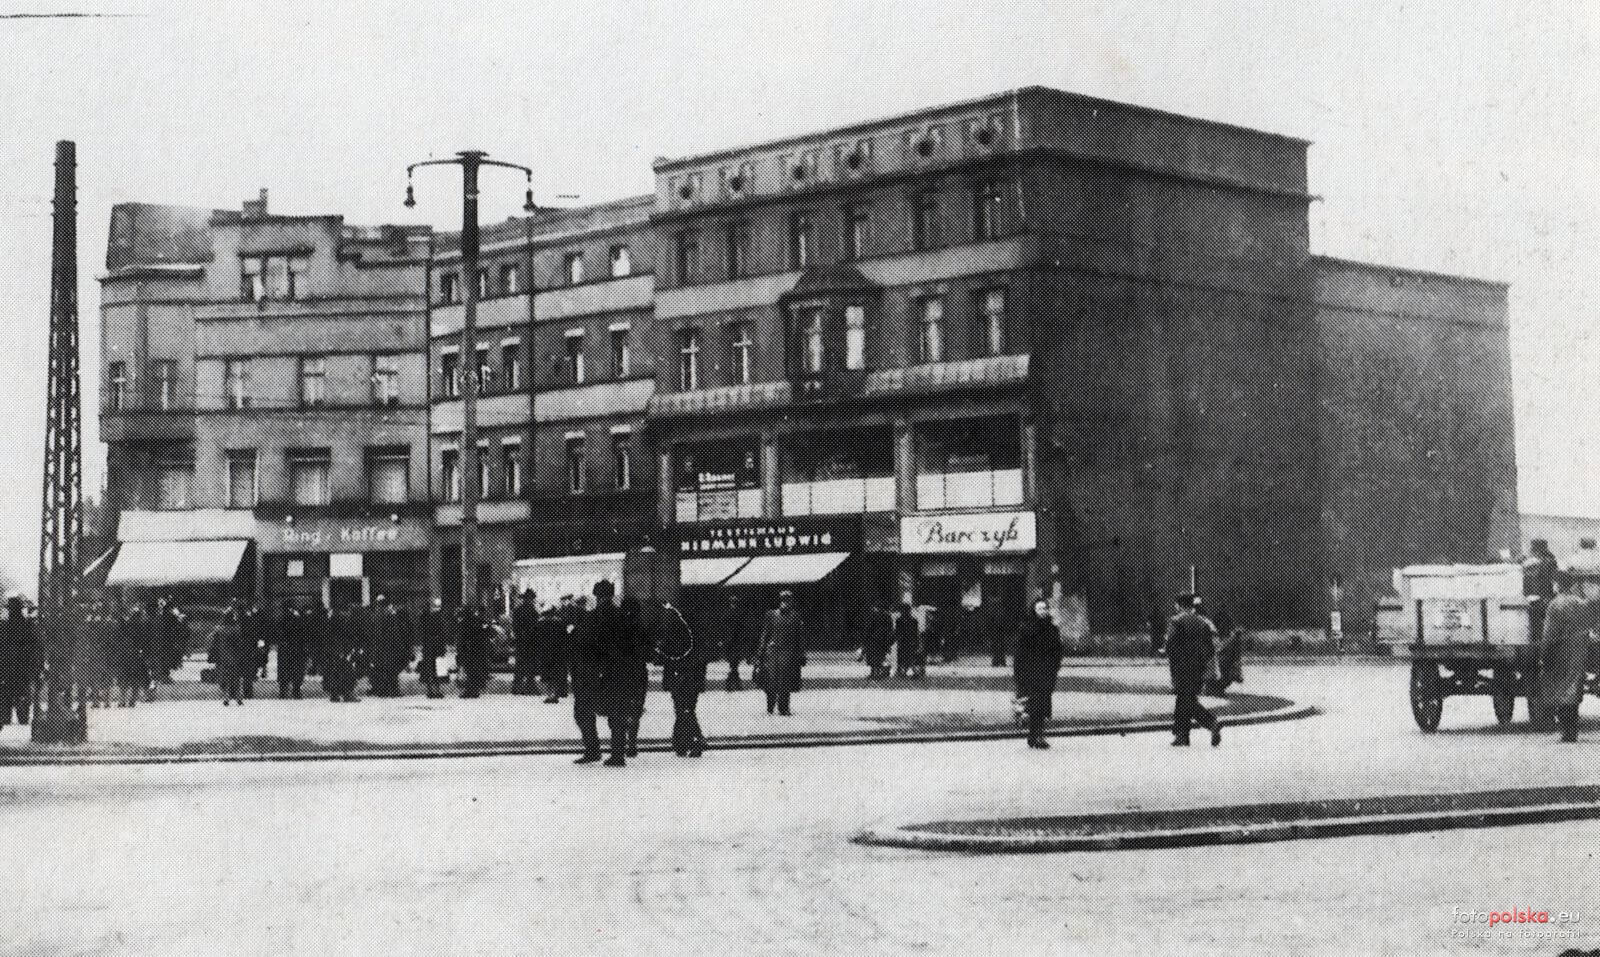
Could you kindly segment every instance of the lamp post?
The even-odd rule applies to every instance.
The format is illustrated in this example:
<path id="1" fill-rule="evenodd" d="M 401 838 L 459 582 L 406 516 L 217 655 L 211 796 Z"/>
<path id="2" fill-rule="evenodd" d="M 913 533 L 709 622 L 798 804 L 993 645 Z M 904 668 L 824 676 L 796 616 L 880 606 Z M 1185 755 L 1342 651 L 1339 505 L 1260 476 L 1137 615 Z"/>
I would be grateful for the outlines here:
<path id="1" fill-rule="evenodd" d="M 462 488 L 461 549 L 461 605 L 465 607 L 476 598 L 478 481 L 480 470 L 477 441 L 477 400 L 484 372 L 477 363 L 476 319 L 478 263 L 480 248 L 478 211 L 479 195 L 478 179 L 480 166 L 493 166 L 522 171 L 527 179 L 525 211 L 534 213 L 530 168 L 519 165 L 490 159 L 484 151 L 468 150 L 458 152 L 455 158 L 423 161 L 408 166 L 405 206 L 416 206 L 412 178 L 415 168 L 436 165 L 458 165 L 462 168 L 463 206 L 461 235 L 463 306 L 463 322 L 459 341 L 462 408 L 461 449 L 459 455 Z"/>

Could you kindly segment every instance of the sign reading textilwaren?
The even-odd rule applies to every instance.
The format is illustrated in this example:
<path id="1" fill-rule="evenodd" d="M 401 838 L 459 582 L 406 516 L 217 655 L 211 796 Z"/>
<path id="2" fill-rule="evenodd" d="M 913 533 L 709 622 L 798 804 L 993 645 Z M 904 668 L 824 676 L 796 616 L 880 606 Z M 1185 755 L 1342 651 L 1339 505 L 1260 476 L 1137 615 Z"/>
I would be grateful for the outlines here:
<path id="1" fill-rule="evenodd" d="M 1031 511 L 990 512 L 906 516 L 901 518 L 901 549 L 903 553 L 958 553 L 979 554 L 1030 552 L 1036 547 L 1036 528 L 1035 513 Z"/>

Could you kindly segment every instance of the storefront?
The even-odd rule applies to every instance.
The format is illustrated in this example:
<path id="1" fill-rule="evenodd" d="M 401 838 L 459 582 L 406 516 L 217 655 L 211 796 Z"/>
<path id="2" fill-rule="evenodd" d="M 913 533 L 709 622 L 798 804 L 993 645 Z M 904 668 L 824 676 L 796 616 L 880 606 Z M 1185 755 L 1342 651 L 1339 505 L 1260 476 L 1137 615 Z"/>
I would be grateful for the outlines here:
<path id="1" fill-rule="evenodd" d="M 254 521 L 249 512 L 221 510 L 157 511 L 128 510 L 120 516 L 116 551 L 110 562 L 105 581 L 106 587 L 117 590 L 124 600 L 165 597 L 184 605 L 223 605 L 235 598 L 249 600 L 255 596 Z"/>
<path id="2" fill-rule="evenodd" d="M 776 606 L 781 590 L 792 590 L 802 617 L 810 627 L 813 648 L 846 647 L 856 640 L 861 615 L 869 600 L 866 594 L 873 564 L 881 564 L 880 557 L 863 553 L 861 517 L 857 515 L 701 523 L 679 526 L 677 540 L 681 603 L 693 621 L 717 634 L 742 630 L 751 641 L 764 613 Z"/>
<path id="3" fill-rule="evenodd" d="M 272 607 L 287 599 L 303 606 L 317 602 L 330 609 L 370 603 L 380 594 L 392 603 L 420 610 L 429 606 L 428 550 L 430 537 L 428 521 L 416 516 L 361 517 L 285 515 L 259 518 L 256 541 L 262 554 L 264 602 Z"/>
<path id="4" fill-rule="evenodd" d="M 1027 570 L 1037 546 L 1036 513 L 1026 510 L 1012 510 L 912 515 L 901 517 L 900 542 L 906 576 L 912 582 L 913 603 L 946 610 L 983 608 L 986 614 L 1010 621 L 1020 620 L 1027 602 Z"/>

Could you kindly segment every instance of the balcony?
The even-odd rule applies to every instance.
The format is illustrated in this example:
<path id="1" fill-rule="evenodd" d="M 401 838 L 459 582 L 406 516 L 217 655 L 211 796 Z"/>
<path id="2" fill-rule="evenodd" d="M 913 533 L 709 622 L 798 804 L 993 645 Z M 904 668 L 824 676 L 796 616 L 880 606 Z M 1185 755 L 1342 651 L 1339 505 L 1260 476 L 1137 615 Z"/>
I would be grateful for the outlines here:
<path id="1" fill-rule="evenodd" d="M 1027 381 L 1030 357 L 1026 354 L 993 356 L 967 360 L 926 364 L 876 371 L 867 376 L 863 391 L 866 397 L 879 397 L 903 394 L 922 394 L 1021 385 Z"/>
<path id="2" fill-rule="evenodd" d="M 185 403 L 165 408 L 156 403 L 125 404 L 113 410 L 102 404 L 100 415 L 101 441 L 108 443 L 192 443 L 195 435 L 195 412 L 190 403 Z"/>

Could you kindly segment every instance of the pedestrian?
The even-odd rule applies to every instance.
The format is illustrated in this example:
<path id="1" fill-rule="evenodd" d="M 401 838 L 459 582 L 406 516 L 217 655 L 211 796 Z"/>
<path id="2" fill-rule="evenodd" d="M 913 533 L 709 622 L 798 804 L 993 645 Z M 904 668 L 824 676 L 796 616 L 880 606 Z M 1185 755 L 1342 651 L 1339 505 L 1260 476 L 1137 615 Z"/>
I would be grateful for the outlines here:
<path id="1" fill-rule="evenodd" d="M 706 686 L 706 674 L 709 657 L 708 650 L 679 609 L 669 603 L 662 607 L 658 640 L 655 644 L 657 658 L 662 667 L 662 688 L 671 696 L 674 712 L 672 739 L 673 750 L 678 756 L 699 757 L 703 754 L 706 741 L 696 713 L 698 701 Z"/>
<path id="2" fill-rule="evenodd" d="M 114 677 L 110 655 L 115 639 L 116 622 L 110 609 L 103 603 L 97 602 L 91 608 L 85 619 L 85 625 L 76 642 L 76 658 L 73 671 L 78 680 L 80 696 L 87 699 L 91 708 L 109 707 Z"/>
<path id="3" fill-rule="evenodd" d="M 1046 750 L 1049 746 L 1045 736 L 1045 726 L 1053 715 L 1053 697 L 1063 656 L 1063 644 L 1059 629 L 1051 616 L 1048 602 L 1041 598 L 1034 602 L 1031 613 L 1019 624 L 1013 660 L 1014 692 L 1023 704 L 1028 721 L 1028 747 Z"/>
<path id="4" fill-rule="evenodd" d="M 417 665 L 417 672 L 428 699 L 443 698 L 442 682 L 445 676 L 443 660 L 447 649 L 445 618 L 440 600 L 435 599 L 430 609 L 424 612 L 418 623 L 420 654 Z"/>
<path id="5" fill-rule="evenodd" d="M 1177 612 L 1167 624 L 1165 646 L 1175 698 L 1173 726 L 1173 746 L 1189 746 L 1192 724 L 1210 729 L 1212 747 L 1220 745 L 1222 739 L 1220 721 L 1198 701 L 1207 672 L 1215 654 L 1215 625 L 1200 612 L 1200 599 L 1196 595 L 1185 593 L 1176 599 Z"/>
<path id="6" fill-rule="evenodd" d="M 743 661 L 753 661 L 754 655 L 749 637 L 751 630 L 744 608 L 736 596 L 730 594 L 727 598 L 727 603 L 720 615 L 713 614 L 724 657 L 729 668 L 724 681 L 724 690 L 731 693 L 742 690 L 744 685 L 740 669 Z"/>
<path id="7" fill-rule="evenodd" d="M 1006 618 L 996 601 L 984 601 L 980 607 L 983 628 L 986 632 L 991 656 L 991 666 L 996 667 L 1006 667 L 1007 657 L 1009 643 L 1009 631 Z"/>
<path id="8" fill-rule="evenodd" d="M 1595 597 L 1600 594 L 1600 583 L 1588 575 L 1579 576 L 1568 569 L 1552 577 L 1559 593 L 1548 603 L 1543 620 L 1543 628 L 1534 651 L 1539 667 L 1537 688 L 1542 712 L 1553 714 L 1560 726 L 1561 742 L 1576 743 L 1579 708 L 1585 691 L 1590 634 L 1597 624 Z"/>
<path id="9" fill-rule="evenodd" d="M 917 677 L 922 666 L 921 630 L 913 609 L 909 602 L 902 602 L 895 617 L 893 631 L 895 642 L 895 677 Z"/>
<path id="10" fill-rule="evenodd" d="M 1213 665 L 1209 668 L 1205 686 L 1205 694 L 1214 697 L 1225 696 L 1230 686 L 1243 681 L 1242 662 L 1244 639 L 1244 629 L 1231 624 L 1231 619 L 1227 631 L 1223 631 L 1221 623 L 1217 621 L 1219 639 Z"/>
<path id="11" fill-rule="evenodd" d="M 212 659 L 215 665 L 217 681 L 222 691 L 224 706 L 235 703 L 242 705 L 245 699 L 244 688 L 248 675 L 253 674 L 255 666 L 255 651 L 245 624 L 246 613 L 241 600 L 234 599 L 223 614 L 214 634 L 212 645 Z"/>
<path id="12" fill-rule="evenodd" d="M 868 680 L 873 681 L 882 680 L 888 677 L 887 657 L 894 638 L 894 622 L 888 611 L 883 608 L 881 603 L 874 601 L 865 619 L 862 648 L 864 661 L 869 667 Z"/>
<path id="13" fill-rule="evenodd" d="M 491 623 L 486 615 L 477 606 L 464 606 L 459 610 L 457 656 L 460 675 L 460 698 L 477 698 L 486 690 L 489 680 Z"/>
<path id="14" fill-rule="evenodd" d="M 1550 550 L 1547 539 L 1537 538 L 1529 542 L 1529 555 L 1522 564 L 1523 588 L 1528 608 L 1530 636 L 1537 638 L 1542 632 L 1543 622 L 1550 603 L 1557 594 L 1558 561 Z"/>
<path id="15" fill-rule="evenodd" d="M 613 705 L 627 721 L 625 749 L 625 757 L 636 757 L 638 753 L 638 737 L 649 686 L 648 664 L 651 656 L 651 643 L 639 600 L 634 595 L 623 595 L 618 607 L 621 625 L 614 657 L 615 695 Z"/>
<path id="16" fill-rule="evenodd" d="M 27 615 L 23 599 L 19 596 L 11 596 L 6 602 L 6 619 L 0 627 L 0 729 L 14 719 L 18 725 L 29 725 L 35 684 L 39 670 L 37 634 L 33 619 Z"/>
<path id="17" fill-rule="evenodd" d="M 538 660 L 538 674 L 545 696 L 544 703 L 555 704 L 567 695 L 572 634 L 574 627 L 567 610 L 570 605 L 570 599 L 564 599 L 560 607 L 547 607 L 540 612 L 535 624 L 537 631 L 535 643 Z"/>
<path id="18" fill-rule="evenodd" d="M 242 675 L 242 689 L 245 698 L 253 698 L 255 680 L 264 672 L 266 662 L 268 638 L 267 627 L 267 618 L 254 603 L 245 606 L 240 619 L 240 627 L 241 639 L 247 649 L 245 659 L 247 666 Z"/>
<path id="19" fill-rule="evenodd" d="M 603 714 L 607 717 L 611 735 L 611 755 L 604 760 L 607 766 L 625 766 L 626 760 L 628 718 L 615 712 L 612 707 L 617 682 L 614 672 L 617 667 L 616 652 L 623 630 L 620 611 L 613 602 L 615 588 L 610 581 L 603 579 L 593 585 L 595 606 L 584 615 L 577 629 L 572 666 L 572 691 L 575 719 L 583 744 L 583 753 L 574 763 L 585 764 L 600 761 L 602 757 L 597 727 L 597 716 Z"/>
<path id="20" fill-rule="evenodd" d="M 794 604 L 793 592 L 785 588 L 780 594 L 778 607 L 767 614 L 761 636 L 757 658 L 758 682 L 766 693 L 767 712 L 787 716 L 791 714 L 791 695 L 801 689 L 802 669 L 806 663 L 802 625 Z"/>
<path id="21" fill-rule="evenodd" d="M 412 624 L 402 609 L 381 594 L 375 603 L 369 641 L 374 658 L 372 684 L 374 696 L 396 697 L 400 695 L 400 675 L 410 667 L 415 644 Z"/>
<path id="22" fill-rule="evenodd" d="M 147 657 L 150 646 L 150 622 L 142 606 L 135 604 L 123 617 L 118 629 L 115 656 L 119 707 L 135 707 L 140 697 L 146 693 L 150 680 Z"/>
<path id="23" fill-rule="evenodd" d="M 538 615 L 534 592 L 525 588 L 516 598 L 510 615 L 514 654 L 512 689 L 513 694 L 534 694 L 537 690 L 535 677 L 537 672 L 536 649 L 538 637 Z"/>
<path id="24" fill-rule="evenodd" d="M 331 702 L 357 702 L 356 689 L 360 671 L 360 651 L 355 632 L 358 624 L 350 606 L 342 606 L 335 611 L 329 621 L 326 637 L 323 643 L 324 659 L 322 667 L 323 688 Z"/>
<path id="25" fill-rule="evenodd" d="M 301 699 L 307 656 L 307 617 L 290 600 L 286 599 L 282 603 L 275 630 L 277 639 L 276 659 L 277 679 L 280 698 Z"/>
<path id="26" fill-rule="evenodd" d="M 158 655 L 160 662 L 157 678 L 162 683 L 171 683 L 173 673 L 181 667 L 188 653 L 191 637 L 187 618 L 174 602 L 163 596 L 158 603 Z"/>

